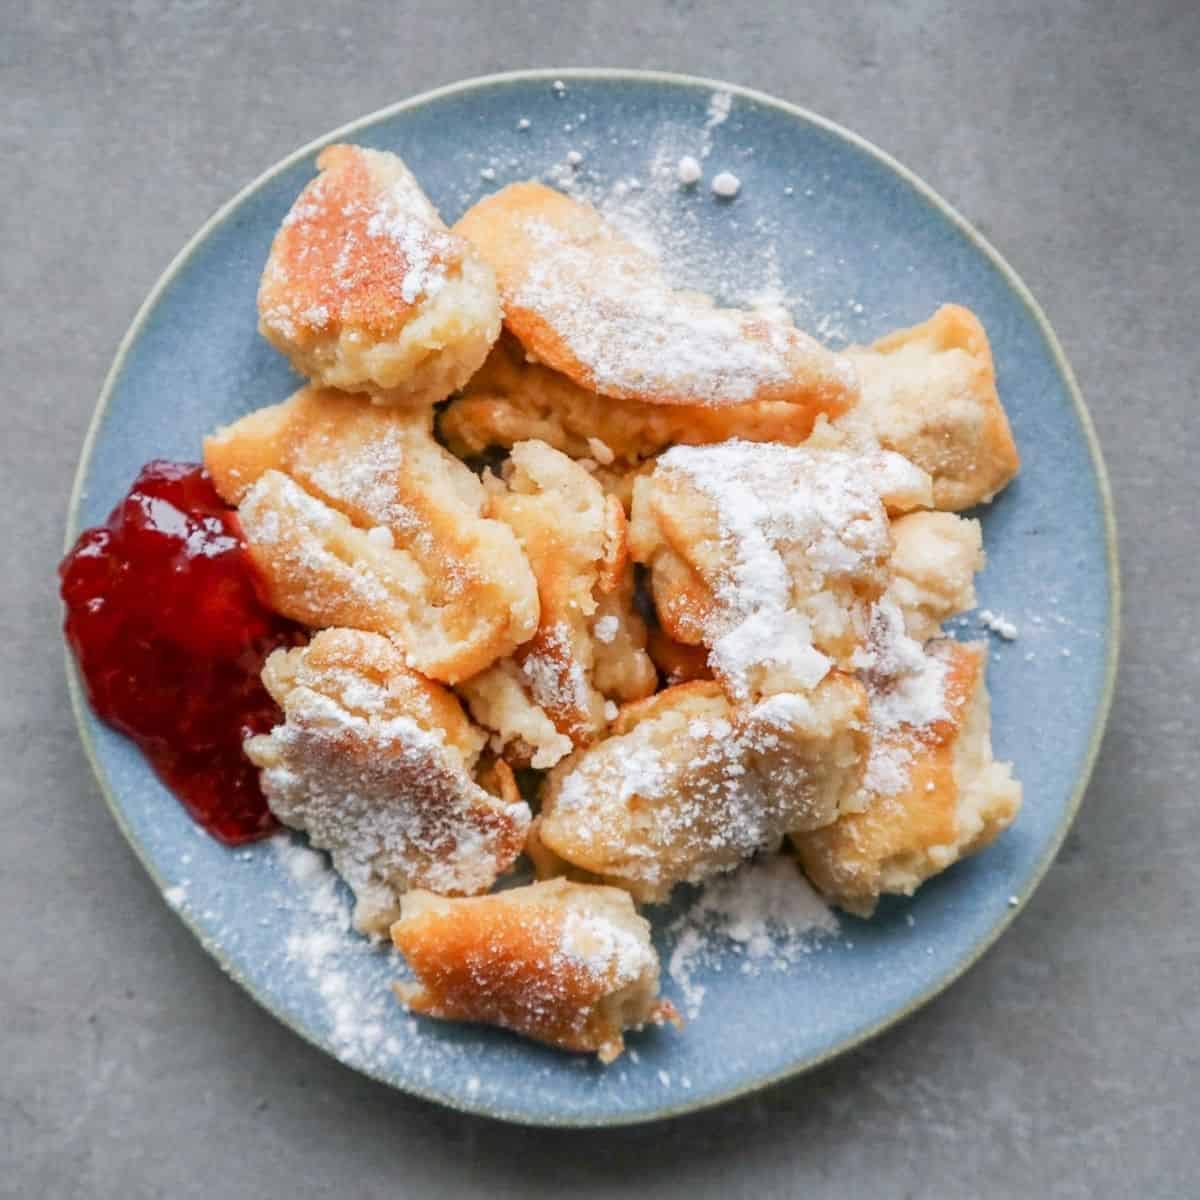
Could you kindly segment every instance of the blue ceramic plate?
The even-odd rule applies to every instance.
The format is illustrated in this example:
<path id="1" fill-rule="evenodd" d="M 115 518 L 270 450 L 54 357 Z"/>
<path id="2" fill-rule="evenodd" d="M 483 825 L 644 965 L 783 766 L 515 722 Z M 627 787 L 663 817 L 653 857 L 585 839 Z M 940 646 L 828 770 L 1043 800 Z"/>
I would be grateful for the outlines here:
<path id="1" fill-rule="evenodd" d="M 234 853 L 200 833 L 129 743 L 95 720 L 71 684 L 83 738 L 116 819 L 164 894 L 226 971 L 291 1028 L 349 1064 L 397 1087 L 455 1107 L 528 1123 L 592 1125 L 642 1121 L 709 1105 L 802 1071 L 859 1043 L 915 1009 L 955 979 L 1004 929 L 1048 867 L 1080 802 L 1108 708 L 1116 657 L 1117 579 L 1112 511 L 1092 426 L 1055 337 L 1032 297 L 996 252 L 923 183 L 875 148 L 819 117 L 761 94 L 704 80 L 638 73 L 562 71 L 497 76 L 444 88 L 372 115 L 298 151 L 250 185 L 211 219 L 172 263 L 134 320 L 105 384 L 80 464 L 69 531 L 101 521 L 148 458 L 197 459 L 202 436 L 216 425 L 287 396 L 297 383 L 283 360 L 256 334 L 255 289 L 274 229 L 314 169 L 315 152 L 328 141 L 349 140 L 401 153 L 449 220 L 501 182 L 548 172 L 598 196 L 624 196 L 667 240 L 679 271 L 731 300 L 770 288 L 788 300 L 800 323 L 833 340 L 864 341 L 924 318 L 947 299 L 975 309 L 991 336 L 1003 396 L 1024 460 L 1023 474 L 983 515 L 989 562 L 980 582 L 981 603 L 1018 625 L 1017 641 L 993 640 L 991 678 L 996 754 L 1014 760 L 1027 800 L 1019 821 L 993 848 L 929 883 L 912 901 L 887 903 L 870 923 L 843 918 L 840 932 L 783 969 L 756 969 L 733 942 L 696 969 L 704 1006 L 682 1035 L 654 1030 L 630 1039 L 636 1051 L 608 1069 L 491 1031 L 408 1019 L 387 994 L 398 962 L 337 928 L 346 898 L 310 853 L 279 839 Z M 707 177 L 731 169 L 743 184 L 734 202 L 669 185 L 669 171 L 685 152 L 703 159 Z M 671 924 L 686 899 L 654 919 L 659 949 L 670 955 Z M 970 619 L 961 633 L 986 637 Z"/>

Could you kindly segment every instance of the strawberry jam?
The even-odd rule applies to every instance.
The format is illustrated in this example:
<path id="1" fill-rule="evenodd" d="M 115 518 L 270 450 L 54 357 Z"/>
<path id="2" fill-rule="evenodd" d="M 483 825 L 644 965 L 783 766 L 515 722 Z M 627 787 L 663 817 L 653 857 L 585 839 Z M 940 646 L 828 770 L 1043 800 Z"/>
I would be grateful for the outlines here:
<path id="1" fill-rule="evenodd" d="M 81 670 L 92 707 L 103 720 L 135 741 L 163 780 L 204 828 L 228 845 L 263 837 L 276 827 L 241 744 L 248 735 L 268 730 L 282 715 L 259 679 L 264 659 L 275 647 L 301 642 L 300 627 L 274 614 L 260 599 L 253 563 L 243 544 L 236 514 L 222 503 L 202 466 L 159 461 L 148 463 L 105 525 L 85 530 L 59 568 L 66 613 L 64 631 Z"/>

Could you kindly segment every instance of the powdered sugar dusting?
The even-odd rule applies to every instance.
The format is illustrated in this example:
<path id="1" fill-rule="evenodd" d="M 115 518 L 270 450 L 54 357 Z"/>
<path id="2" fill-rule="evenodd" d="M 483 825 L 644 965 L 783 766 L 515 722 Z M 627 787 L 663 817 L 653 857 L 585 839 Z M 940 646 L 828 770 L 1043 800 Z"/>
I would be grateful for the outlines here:
<path id="1" fill-rule="evenodd" d="M 655 957 L 649 946 L 621 924 L 607 918 L 603 912 L 573 905 L 565 915 L 558 945 L 558 954 L 573 965 L 582 967 L 612 988 L 622 987 L 637 980 L 654 967 Z"/>
<path id="2" fill-rule="evenodd" d="M 714 588 L 716 609 L 708 618 L 705 636 L 711 648 L 710 663 L 739 699 L 751 695 L 763 667 L 783 669 L 791 686 L 803 690 L 813 687 L 827 674 L 832 661 L 814 647 L 813 619 L 838 623 L 821 594 L 829 586 L 869 572 L 890 553 L 890 535 L 874 472 L 863 458 L 836 451 L 816 451 L 765 443 L 732 441 L 711 446 L 672 448 L 659 458 L 658 471 L 679 477 L 712 503 L 729 566 Z M 798 596 L 800 576 L 810 595 Z"/>
<path id="3" fill-rule="evenodd" d="M 708 105 L 704 130 L 708 132 L 721 125 L 727 120 L 732 109 L 733 98 L 731 93 L 716 90 L 711 96 Z"/>
<path id="4" fill-rule="evenodd" d="M 811 698 L 794 694 L 776 694 L 736 714 L 721 695 L 685 693 L 624 733 L 599 743 L 556 780 L 543 812 L 542 836 L 547 845 L 570 847 L 570 857 L 611 878 L 623 880 L 642 899 L 662 900 L 678 882 L 697 883 L 716 873 L 732 869 L 758 851 L 777 849 L 785 832 L 832 820 L 843 788 L 847 793 L 858 782 L 851 763 L 842 777 L 831 749 L 831 733 L 857 723 L 859 708 L 838 688 Z"/>
<path id="5" fill-rule="evenodd" d="M 381 428 L 369 439 L 355 444 L 353 453 L 338 452 L 338 447 L 312 462 L 308 470 L 313 484 L 338 503 L 350 505 L 364 513 L 380 528 L 393 535 L 388 544 L 383 544 L 381 535 L 375 535 L 373 540 L 389 549 L 397 532 L 407 544 L 422 538 L 429 545 L 429 535 L 424 522 L 412 508 L 400 500 L 406 464 L 406 429 Z"/>
<path id="6" fill-rule="evenodd" d="M 443 893 L 471 893 L 487 889 L 518 852 L 530 816 L 524 803 L 508 804 L 488 794 L 471 779 L 459 750 L 447 744 L 441 729 L 425 729 L 409 715 L 389 715 L 385 685 L 351 671 L 310 679 L 302 656 L 296 684 L 283 700 L 287 720 L 272 731 L 247 743 L 247 753 L 261 769 L 261 786 L 275 814 L 290 827 L 306 830 L 314 844 L 331 850 L 336 868 L 355 892 L 357 927 L 375 931 L 395 916 L 399 895 L 409 886 L 424 886 Z M 350 676 L 361 709 L 347 708 L 346 676 Z"/>
<path id="7" fill-rule="evenodd" d="M 699 1017 L 707 989 L 694 978 L 699 968 L 722 970 L 731 954 L 740 960 L 740 970 L 749 975 L 768 970 L 785 970 L 838 930 L 837 918 L 805 880 L 790 857 L 775 855 L 750 862 L 735 872 L 709 880 L 685 914 L 668 931 L 675 941 L 668 959 L 668 973 L 680 991 L 684 1013 L 690 1020 Z"/>
<path id="8" fill-rule="evenodd" d="M 389 188 L 381 192 L 366 223 L 367 237 L 390 240 L 404 257 L 406 268 L 401 284 L 402 299 L 411 305 L 422 297 L 432 297 L 440 291 L 446 282 L 445 262 L 456 254 L 456 245 L 453 239 L 441 226 L 440 219 L 411 175 L 406 170 Z"/>
<path id="9" fill-rule="evenodd" d="M 573 647 L 571 628 L 564 623 L 558 622 L 539 629 L 538 649 L 524 657 L 521 663 L 521 671 L 528 682 L 533 700 L 541 708 L 556 711 L 588 712 L 591 701 L 591 688 L 585 671 Z"/>
<path id="10" fill-rule="evenodd" d="M 309 183 L 284 219 L 263 275 L 259 298 L 263 328 L 290 340 L 305 336 L 335 334 L 363 319 L 378 320 L 382 311 L 397 320 L 424 298 L 435 296 L 446 285 L 448 268 L 460 262 L 462 244 L 447 231 L 437 212 L 405 165 L 393 156 L 351 147 L 334 147 L 323 156 L 321 174 Z"/>
<path id="11" fill-rule="evenodd" d="M 764 390 L 798 386 L 797 375 L 820 348 L 791 325 L 772 322 L 749 312 L 714 307 L 705 298 L 675 292 L 661 273 L 656 261 L 641 248 L 611 246 L 599 256 L 593 238 L 581 238 L 537 216 L 526 217 L 522 228 L 531 245 L 532 261 L 513 301 L 545 319 L 589 372 L 600 393 L 707 404 L 732 404 L 751 399 Z M 812 369 L 827 369 L 823 360 Z"/>
<path id="12" fill-rule="evenodd" d="M 356 944 L 349 936 L 351 925 L 350 909 L 338 889 L 336 877 L 326 864 L 323 857 L 284 834 L 271 839 L 271 845 L 291 879 L 301 886 L 306 919 L 287 936 L 284 943 L 287 960 L 301 971 L 322 1002 L 330 1028 L 330 1037 L 339 1055 L 350 1061 L 370 1060 L 382 1049 L 387 1026 L 395 1018 L 386 995 L 363 996 L 356 988 L 357 973 L 347 967 L 345 952 Z"/>
<path id="13" fill-rule="evenodd" d="M 891 598 L 886 596 L 873 607 L 867 644 L 855 660 L 867 683 L 872 739 L 864 787 L 867 796 L 897 795 L 908 787 L 912 754 L 909 735 L 947 716 L 945 698 L 946 662 L 906 634 L 902 612 Z"/>

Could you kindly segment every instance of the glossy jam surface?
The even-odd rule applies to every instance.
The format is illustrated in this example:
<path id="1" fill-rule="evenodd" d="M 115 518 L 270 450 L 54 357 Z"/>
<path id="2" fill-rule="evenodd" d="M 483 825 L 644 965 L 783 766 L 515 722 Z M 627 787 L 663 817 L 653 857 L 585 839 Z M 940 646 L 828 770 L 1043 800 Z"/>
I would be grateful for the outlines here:
<path id="1" fill-rule="evenodd" d="M 147 464 L 105 525 L 85 530 L 60 566 L 61 592 L 66 609 L 65 634 L 79 664 L 93 709 L 102 719 L 135 741 L 159 774 L 200 824 L 225 843 L 236 844 L 263 836 L 277 827 L 258 786 L 257 773 L 241 752 L 247 735 L 268 730 L 281 716 L 259 678 L 263 661 L 273 648 L 302 641 L 299 627 L 271 612 L 259 598 L 254 567 L 242 541 L 235 512 L 224 505 L 199 465 L 157 461 Z"/>

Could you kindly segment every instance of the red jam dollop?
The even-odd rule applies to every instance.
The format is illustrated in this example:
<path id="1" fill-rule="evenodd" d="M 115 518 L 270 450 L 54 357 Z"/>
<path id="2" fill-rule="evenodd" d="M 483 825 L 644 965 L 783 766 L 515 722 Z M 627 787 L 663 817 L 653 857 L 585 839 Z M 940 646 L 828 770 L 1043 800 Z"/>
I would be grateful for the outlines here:
<path id="1" fill-rule="evenodd" d="M 135 741 L 160 776 L 202 827 L 231 846 L 265 836 L 278 827 L 259 788 L 257 773 L 241 751 L 246 736 L 269 730 L 282 716 L 259 678 L 263 662 L 272 649 L 302 641 L 300 627 L 270 611 L 260 598 L 255 569 L 243 541 L 235 512 L 221 501 L 202 466 L 156 460 L 148 464 L 104 525 L 85 530 L 58 569 L 66 612 L 64 632 L 82 672 L 91 706 L 100 718 Z"/>

